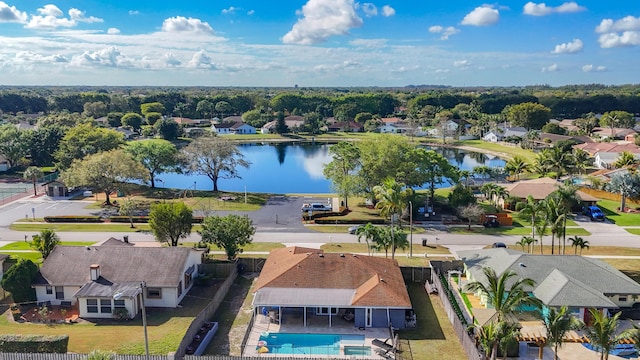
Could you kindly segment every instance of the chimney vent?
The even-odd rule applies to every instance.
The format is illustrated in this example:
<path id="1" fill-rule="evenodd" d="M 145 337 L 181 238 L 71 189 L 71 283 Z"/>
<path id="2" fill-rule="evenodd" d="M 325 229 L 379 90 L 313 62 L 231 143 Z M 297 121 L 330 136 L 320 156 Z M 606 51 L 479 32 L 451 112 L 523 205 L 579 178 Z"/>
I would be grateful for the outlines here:
<path id="1" fill-rule="evenodd" d="M 94 264 L 90 265 L 90 271 L 91 281 L 97 281 L 100 276 L 100 268 L 98 264 Z"/>
<path id="2" fill-rule="evenodd" d="M 125 243 L 129 243 L 129 237 L 128 235 L 124 235 L 123 238 L 123 242 Z"/>
<path id="3" fill-rule="evenodd" d="M 319 257 L 323 258 L 324 256 L 324 254 L 322 253 L 317 254 L 319 255 Z"/>

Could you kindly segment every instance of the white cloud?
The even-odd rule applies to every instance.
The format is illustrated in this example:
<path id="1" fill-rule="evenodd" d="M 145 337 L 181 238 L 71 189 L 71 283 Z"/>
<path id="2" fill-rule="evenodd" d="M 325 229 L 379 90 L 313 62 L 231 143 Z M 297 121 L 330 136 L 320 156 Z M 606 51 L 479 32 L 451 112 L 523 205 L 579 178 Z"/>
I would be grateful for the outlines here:
<path id="1" fill-rule="evenodd" d="M 223 14 L 232 14 L 241 9 L 237 7 L 232 6 L 227 9 L 223 9 L 221 12 Z"/>
<path id="2" fill-rule="evenodd" d="M 63 12 L 56 6 L 52 4 L 48 4 L 43 7 L 38 9 L 37 10 L 40 15 L 33 15 L 29 21 L 25 26 L 25 28 L 44 30 L 54 30 L 60 27 L 74 27 L 78 25 L 78 23 L 92 23 L 103 22 L 102 19 L 92 16 L 87 17 L 84 12 L 76 8 L 71 8 L 68 12 L 70 18 L 65 18 Z"/>
<path id="3" fill-rule="evenodd" d="M 384 5 L 382 8 L 382 15 L 386 17 L 394 16 L 396 13 L 395 9 L 388 5 Z"/>
<path id="4" fill-rule="evenodd" d="M 165 19 L 162 25 L 162 31 L 166 32 L 177 33 L 183 32 L 200 33 L 208 33 L 213 35 L 214 31 L 208 23 L 196 18 L 187 18 L 180 16 Z"/>
<path id="5" fill-rule="evenodd" d="M 603 19 L 600 24 L 596 27 L 595 31 L 598 33 L 603 33 L 616 32 L 629 31 L 640 30 L 640 17 L 637 18 L 633 16 L 627 16 L 623 18 L 615 21 L 612 19 Z"/>
<path id="6" fill-rule="evenodd" d="M 571 13 L 584 11 L 587 9 L 584 7 L 579 5 L 575 2 L 566 2 L 556 7 L 548 6 L 544 3 L 539 3 L 529 2 L 524 5 L 523 13 L 527 15 L 537 16 L 541 16 L 548 15 L 554 13 Z"/>
<path id="7" fill-rule="evenodd" d="M 203 50 L 196 52 L 191 59 L 187 64 L 187 68 L 198 69 L 216 69 L 216 66 L 213 61 L 208 54 Z"/>
<path id="8" fill-rule="evenodd" d="M 138 15 L 141 13 L 137 10 L 129 10 L 128 14 L 131 15 Z"/>
<path id="9" fill-rule="evenodd" d="M 307 45 L 325 42 L 329 37 L 337 35 L 346 35 L 352 27 L 360 27 L 364 21 L 356 14 L 354 0 L 308 0 L 301 10 L 302 18 L 297 21 L 289 32 L 283 36 L 282 42 L 288 44 L 296 44 Z"/>
<path id="10" fill-rule="evenodd" d="M 255 10 L 251 9 L 253 10 L 249 10 L 247 13 L 247 15 L 253 15 L 255 12 Z"/>
<path id="11" fill-rule="evenodd" d="M 36 63 L 40 64 L 65 63 L 69 61 L 65 56 L 59 54 L 45 55 L 39 54 L 32 51 L 21 51 L 16 53 L 15 57 L 16 63 L 23 64 L 32 64 Z"/>
<path id="12" fill-rule="evenodd" d="M 115 35 L 120 34 L 120 30 L 117 28 L 110 28 L 107 30 L 107 34 L 111 35 Z"/>
<path id="13" fill-rule="evenodd" d="M 13 22 L 22 23 L 26 22 L 27 18 L 26 12 L 22 12 L 18 10 L 15 6 L 10 6 L 4 2 L 0 0 L 0 23 L 9 22 Z"/>
<path id="14" fill-rule="evenodd" d="M 454 61 L 453 64 L 454 67 L 463 68 L 467 68 L 470 64 L 471 63 L 467 60 L 457 60 L 459 61 Z"/>
<path id="15" fill-rule="evenodd" d="M 384 39 L 356 39 L 349 42 L 349 44 L 353 46 L 365 48 L 380 48 L 386 46 L 388 40 Z"/>
<path id="16" fill-rule="evenodd" d="M 365 16 L 370 17 L 376 16 L 378 15 L 378 11 L 377 6 L 371 3 L 363 3 L 361 6 L 362 9 L 365 15 Z"/>
<path id="17" fill-rule="evenodd" d="M 582 67 L 582 71 L 585 72 L 603 72 L 607 71 L 607 68 L 604 66 L 595 66 L 591 64 L 587 64 Z"/>
<path id="18" fill-rule="evenodd" d="M 472 11 L 466 15 L 463 19 L 461 23 L 462 25 L 481 26 L 493 25 L 499 21 L 499 11 L 490 5 L 482 5 L 484 6 L 477 7 Z"/>
<path id="19" fill-rule="evenodd" d="M 598 41 L 602 48 L 611 48 L 618 47 L 635 46 L 640 45 L 640 32 L 636 31 L 626 31 L 620 34 L 614 32 L 600 35 Z"/>
<path id="20" fill-rule="evenodd" d="M 540 70 L 543 72 L 554 72 L 558 71 L 558 66 L 557 64 L 553 64 L 547 67 L 544 67 Z"/>
<path id="21" fill-rule="evenodd" d="M 452 26 L 446 27 L 446 28 L 442 26 L 438 25 L 435 25 L 430 27 L 428 31 L 431 33 L 440 34 L 441 34 L 440 40 L 448 40 L 449 36 L 454 35 L 460 32 L 460 30 Z"/>
<path id="22" fill-rule="evenodd" d="M 86 51 L 79 55 L 72 57 L 71 63 L 76 66 L 86 66 L 91 67 L 95 66 L 112 67 L 116 67 L 133 68 L 133 60 L 128 58 L 122 54 L 118 48 L 114 46 L 111 46 L 97 51 Z"/>
<path id="23" fill-rule="evenodd" d="M 555 46 L 555 48 L 552 52 L 552 53 L 557 54 L 561 54 L 570 53 L 568 54 L 576 53 L 582 50 L 583 48 L 583 42 L 579 39 L 573 39 L 573 41 L 567 43 L 563 43 Z"/>
<path id="24" fill-rule="evenodd" d="M 177 59 L 175 55 L 172 53 L 166 53 L 163 58 L 164 62 L 167 66 L 174 67 L 180 66 L 183 63 L 178 59 Z"/>

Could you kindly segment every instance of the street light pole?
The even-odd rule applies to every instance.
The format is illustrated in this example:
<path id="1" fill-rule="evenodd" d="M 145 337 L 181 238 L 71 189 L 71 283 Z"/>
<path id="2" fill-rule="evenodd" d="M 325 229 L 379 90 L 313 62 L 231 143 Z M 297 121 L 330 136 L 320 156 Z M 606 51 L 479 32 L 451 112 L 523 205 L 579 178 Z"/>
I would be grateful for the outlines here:
<path id="1" fill-rule="evenodd" d="M 413 242 L 412 240 L 413 230 L 412 232 L 413 227 L 412 216 L 413 212 L 412 207 L 412 203 L 413 202 L 409 201 L 410 209 L 410 257 L 412 257 L 412 246 Z"/>

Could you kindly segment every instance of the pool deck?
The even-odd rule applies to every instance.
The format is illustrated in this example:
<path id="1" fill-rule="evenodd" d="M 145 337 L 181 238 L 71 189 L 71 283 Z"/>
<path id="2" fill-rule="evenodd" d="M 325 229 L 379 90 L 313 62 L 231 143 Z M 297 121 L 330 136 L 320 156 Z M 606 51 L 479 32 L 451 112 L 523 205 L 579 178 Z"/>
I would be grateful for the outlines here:
<path id="1" fill-rule="evenodd" d="M 255 321 L 248 338 L 246 346 L 242 351 L 242 356 L 278 357 L 282 357 L 283 354 L 258 353 L 256 350 L 260 335 L 264 332 L 276 333 L 280 332 L 287 333 L 330 334 L 365 335 L 364 343 L 359 345 L 367 346 L 371 346 L 371 356 L 349 355 L 325 355 L 327 356 L 313 354 L 299 355 L 287 354 L 286 357 L 315 358 L 324 357 L 352 359 L 354 358 L 369 359 L 386 359 L 375 353 L 376 346 L 372 345 L 372 340 L 377 339 L 384 341 L 389 338 L 389 329 L 385 328 L 368 328 L 361 330 L 353 325 L 353 323 L 345 321 L 341 316 L 331 316 L 332 323 L 330 328 L 328 316 L 307 315 L 307 327 L 304 326 L 304 320 L 301 312 L 298 314 L 283 314 L 283 319 L 282 324 L 272 323 L 267 315 L 257 314 Z"/>

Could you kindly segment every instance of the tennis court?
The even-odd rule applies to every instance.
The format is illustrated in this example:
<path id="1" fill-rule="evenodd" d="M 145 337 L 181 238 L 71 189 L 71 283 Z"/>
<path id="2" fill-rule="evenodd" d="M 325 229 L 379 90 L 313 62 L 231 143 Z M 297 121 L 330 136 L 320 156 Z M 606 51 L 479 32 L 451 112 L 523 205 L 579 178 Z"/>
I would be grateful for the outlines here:
<path id="1" fill-rule="evenodd" d="M 33 192 L 33 185 L 28 183 L 4 183 L 0 182 L 0 205 L 2 205 L 26 196 Z"/>

